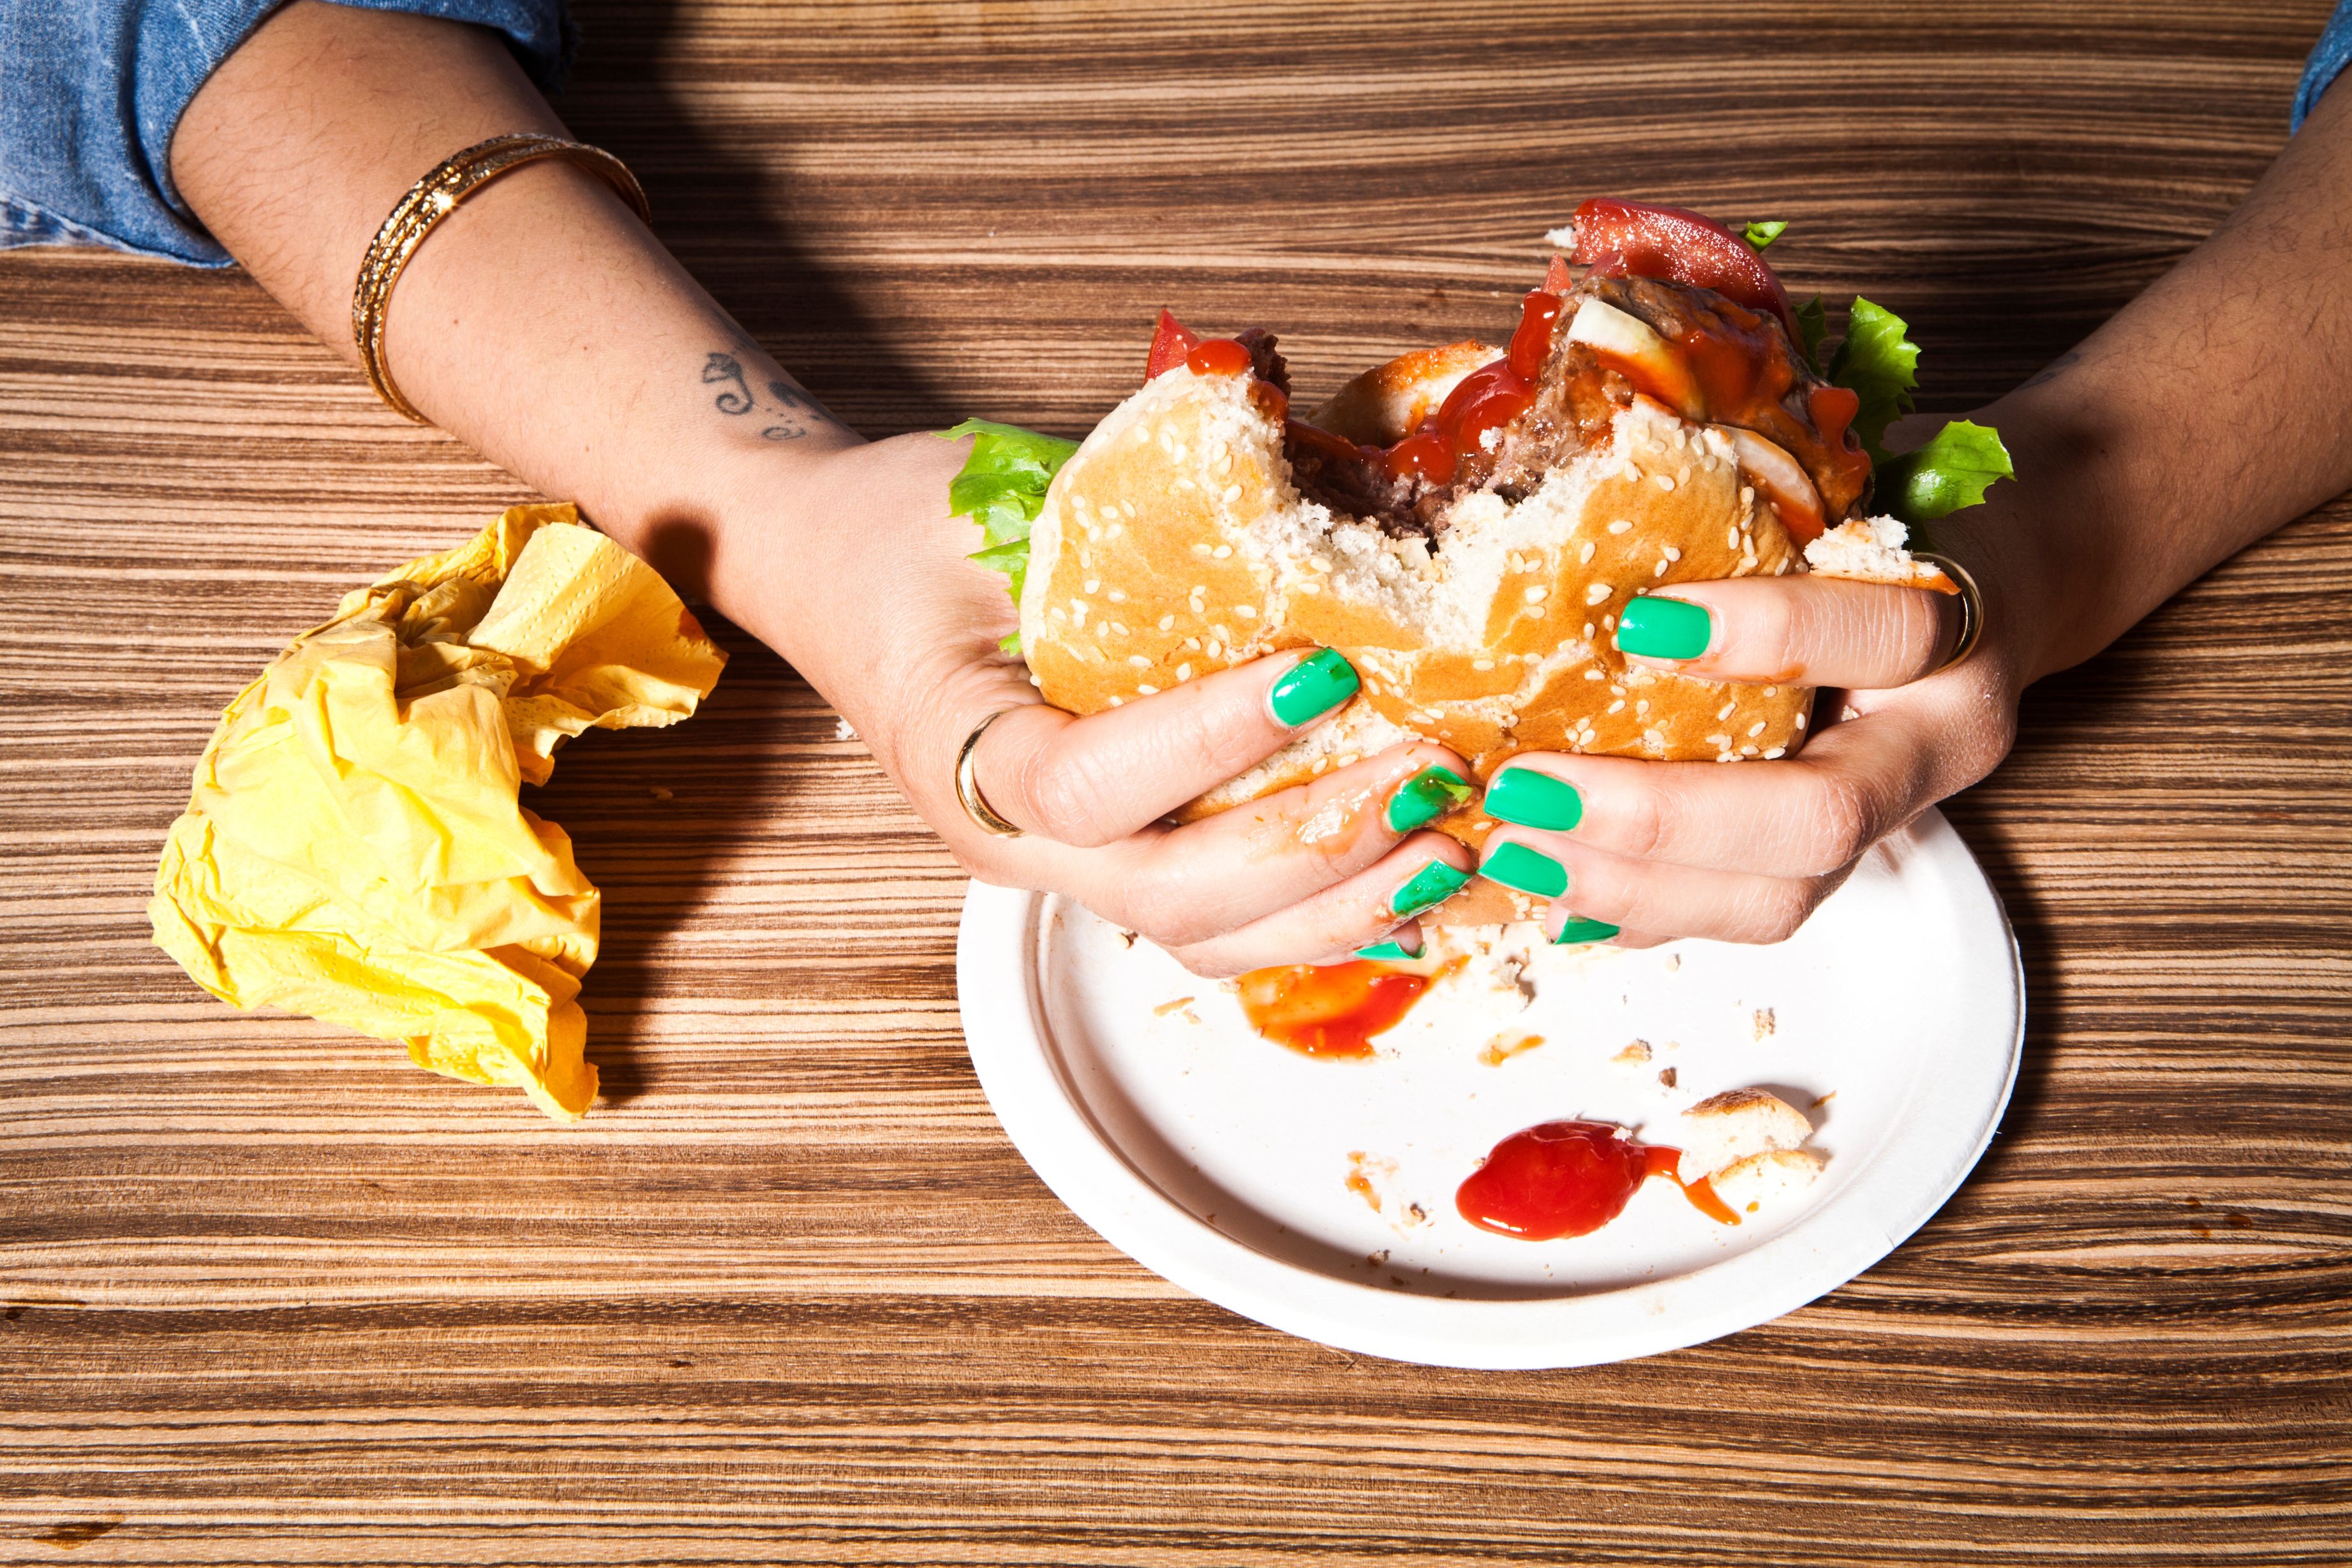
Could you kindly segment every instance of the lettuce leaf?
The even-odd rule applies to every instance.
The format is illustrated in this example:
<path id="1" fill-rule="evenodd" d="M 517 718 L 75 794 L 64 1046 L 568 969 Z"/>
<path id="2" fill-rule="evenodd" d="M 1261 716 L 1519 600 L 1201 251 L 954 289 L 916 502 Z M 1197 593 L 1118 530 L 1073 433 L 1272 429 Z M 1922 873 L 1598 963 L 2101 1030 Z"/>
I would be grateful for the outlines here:
<path id="1" fill-rule="evenodd" d="M 2015 477 L 2011 461 L 1996 430 L 1965 420 L 1947 423 L 1934 437 L 1916 452 L 1881 459 L 1876 467 L 1875 506 L 1909 525 L 1937 519 L 1963 507 L 1981 503 L 1990 486 L 1998 480 Z"/>
<path id="2" fill-rule="evenodd" d="M 1801 344 L 1807 364 L 1818 371 L 1821 362 L 1820 350 L 1828 331 L 1825 308 L 1821 297 L 1817 294 L 1793 311 L 1801 339 Z"/>
<path id="3" fill-rule="evenodd" d="M 1761 220 L 1749 222 L 1744 226 L 1743 237 L 1749 246 L 1761 252 L 1785 232 L 1789 225 L 1786 220 Z"/>
<path id="4" fill-rule="evenodd" d="M 950 485 L 949 502 L 951 515 L 967 516 L 983 529 L 983 548 L 967 559 L 1008 576 L 1010 596 L 1018 607 L 1025 580 L 1031 528 L 1041 509 L 1051 480 L 1079 444 L 989 421 L 968 419 L 940 434 L 947 439 L 975 437 L 968 460 Z M 1004 652 L 1018 656 L 1021 643 L 1017 630 L 999 643 Z"/>
<path id="5" fill-rule="evenodd" d="M 1831 363 L 1827 379 L 1857 393 L 1861 407 L 1851 425 L 1875 464 L 1886 462 L 1888 455 L 1882 444 L 1886 427 L 1896 418 L 1912 411 L 1919 348 L 1908 340 L 1906 322 L 1858 295 L 1850 308 L 1846 334 Z"/>

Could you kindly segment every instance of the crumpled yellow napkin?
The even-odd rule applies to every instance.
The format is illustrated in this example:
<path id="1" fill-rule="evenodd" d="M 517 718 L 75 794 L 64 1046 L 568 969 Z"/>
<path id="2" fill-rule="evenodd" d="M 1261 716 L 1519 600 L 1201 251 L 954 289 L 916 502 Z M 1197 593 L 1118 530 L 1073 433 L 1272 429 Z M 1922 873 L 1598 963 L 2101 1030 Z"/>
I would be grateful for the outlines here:
<path id="1" fill-rule="evenodd" d="M 555 747 L 586 728 L 670 725 L 692 715 L 726 661 L 658 573 L 590 528 L 566 505 L 515 507 L 463 548 L 414 561 L 343 599 L 333 620 L 302 635 L 230 704 L 196 768 L 190 809 L 172 825 L 149 910 L 157 942 L 210 992 L 242 1009 L 271 1004 L 405 1044 L 417 1065 L 475 1082 L 519 1086 L 551 1117 L 576 1120 L 594 1098 L 598 1075 L 583 1056 L 585 1019 L 575 997 L 598 948 L 600 894 L 575 865 L 568 835 L 519 804 L 519 784 L 549 779 Z"/>

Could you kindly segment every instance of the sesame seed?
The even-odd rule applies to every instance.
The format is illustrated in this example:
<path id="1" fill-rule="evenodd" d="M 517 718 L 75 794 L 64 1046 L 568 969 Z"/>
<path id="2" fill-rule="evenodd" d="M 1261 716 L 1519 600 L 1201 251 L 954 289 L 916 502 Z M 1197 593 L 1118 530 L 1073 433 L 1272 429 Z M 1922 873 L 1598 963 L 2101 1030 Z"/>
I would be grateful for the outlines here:
<path id="1" fill-rule="evenodd" d="M 1116 707 L 1123 705 L 1124 697 L 1118 695 L 1113 695 L 1108 699 L 1110 706 Z"/>
<path id="2" fill-rule="evenodd" d="M 1088 593 L 1097 592 L 1100 588 L 1100 582 L 1098 579 L 1090 578 L 1086 580 L 1083 584 L 1084 591 Z"/>
<path id="3" fill-rule="evenodd" d="M 1764 720 L 1759 720 L 1750 727 L 1747 733 L 1749 737 L 1753 737 L 1760 734 L 1766 727 Z"/>
<path id="4" fill-rule="evenodd" d="M 1670 546 L 1662 547 L 1662 552 L 1668 561 L 1679 561 L 1682 556 L 1682 552 L 1677 547 Z"/>
<path id="5" fill-rule="evenodd" d="M 1157 623 L 1158 629 L 1162 632 L 1166 632 L 1171 629 L 1174 622 L 1173 613 L 1162 615 Z"/>
<path id="6" fill-rule="evenodd" d="M 1129 656 L 1129 663 L 1133 666 L 1139 669 L 1147 669 L 1150 667 L 1151 661 L 1144 655 L 1138 654 Z"/>
<path id="7" fill-rule="evenodd" d="M 1320 592 L 1320 584 L 1310 580 L 1301 582 L 1298 586 L 1298 591 L 1304 594 L 1315 594 Z"/>
<path id="8" fill-rule="evenodd" d="M 1663 474 L 1653 476 L 1654 482 L 1662 492 L 1671 493 L 1675 487 L 1676 482 L 1673 476 Z"/>
<path id="9" fill-rule="evenodd" d="M 1637 716 L 1646 715 L 1649 710 L 1651 705 L 1648 699 L 1640 699 L 1636 701 L 1635 709 Z"/>
<path id="10" fill-rule="evenodd" d="M 1611 703 L 1605 712 L 1612 715 L 1615 714 L 1622 710 L 1627 704 L 1621 698 Z"/>
<path id="11" fill-rule="evenodd" d="M 1228 505 L 1237 500 L 1242 493 L 1242 486 L 1236 483 L 1226 486 L 1221 493 L 1220 500 Z"/>
<path id="12" fill-rule="evenodd" d="M 1668 570 L 1670 564 L 1665 559 L 1661 559 L 1654 566 L 1654 577 L 1663 577 Z"/>
<path id="13" fill-rule="evenodd" d="M 1798 729 L 1802 730 L 1807 727 L 1809 716 L 1803 713 L 1799 713 L 1795 718 L 1795 725 Z"/>
<path id="14" fill-rule="evenodd" d="M 1739 492 L 1739 499 L 1743 506 L 1752 506 L 1755 498 L 1755 490 L 1750 486 L 1743 486 Z"/>
<path id="15" fill-rule="evenodd" d="M 1213 558 L 1220 559 L 1229 558 L 1233 553 L 1231 546 L 1226 544 L 1219 544 L 1211 552 Z"/>
<path id="16" fill-rule="evenodd" d="M 1113 523 L 1108 529 L 1104 537 L 1110 538 L 1119 538 L 1125 531 L 1125 527 L 1123 523 Z"/>
<path id="17" fill-rule="evenodd" d="M 1160 689 L 1156 686 L 1149 684 L 1139 684 L 1137 690 L 1139 695 L 1157 695 Z"/>
<path id="18" fill-rule="evenodd" d="M 1679 466 L 1677 477 L 1678 483 L 1687 483 L 1689 479 L 1691 471 L 1689 464 L 1685 464 Z"/>
<path id="19" fill-rule="evenodd" d="M 1315 775 L 1319 775 L 1326 770 L 1329 764 L 1328 758 L 1319 758 L 1315 760 L 1310 768 L 1310 774 Z"/>
<path id="20" fill-rule="evenodd" d="M 1110 632 L 1109 622 L 1097 622 L 1095 631 L 1095 635 L 1098 641 L 1107 639 Z"/>
<path id="21" fill-rule="evenodd" d="M 1714 734 L 1704 737 L 1706 743 L 1721 748 L 1729 747 L 1731 737 L 1727 734 Z"/>
<path id="22" fill-rule="evenodd" d="M 1204 652 L 1211 659 L 1220 657 L 1223 652 L 1223 644 L 1217 640 L 1213 638 L 1206 643 Z"/>
<path id="23" fill-rule="evenodd" d="M 1527 586 L 1523 594 L 1525 601 L 1530 604 L 1540 604 L 1548 596 L 1549 591 L 1546 586 L 1539 584 Z"/>
<path id="24" fill-rule="evenodd" d="M 1197 652 L 1201 651 L 1202 647 L 1201 640 L 1196 636 L 1188 636 L 1183 642 L 1182 646 L 1189 651 Z"/>
<path id="25" fill-rule="evenodd" d="M 1607 679 L 1605 672 L 1596 667 L 1588 667 L 1583 674 L 1583 677 L 1589 681 L 1600 681 Z"/>
<path id="26" fill-rule="evenodd" d="M 1588 605 L 1598 605 L 1610 598 L 1613 591 L 1609 583 L 1596 581 L 1589 585 L 1585 594 Z"/>
<path id="27" fill-rule="evenodd" d="M 1177 680 L 1180 684 L 1188 681 L 1192 678 L 1192 667 L 1190 662 L 1179 664 L 1176 674 Z"/>
<path id="28" fill-rule="evenodd" d="M 1179 476 L 1173 483 L 1173 488 L 1180 490 L 1192 490 L 1197 488 L 1195 482 L 1190 476 Z"/>
<path id="29" fill-rule="evenodd" d="M 1778 695 L 1780 689 L 1777 685 L 1769 685 L 1764 688 L 1763 695 L 1768 698 L 1773 697 Z"/>
<path id="30" fill-rule="evenodd" d="M 1581 547 L 1579 558 L 1580 564 L 1587 564 L 1591 560 L 1596 551 L 1596 544 L 1591 541 L 1586 541 Z"/>
<path id="31" fill-rule="evenodd" d="M 1613 632 L 1617 625 L 1617 619 L 1614 612 L 1604 614 L 1603 621 L 1604 628 Z"/>
<path id="32" fill-rule="evenodd" d="M 1125 602 L 1128 597 L 1124 591 L 1117 589 L 1111 589 L 1107 595 L 1109 601 L 1116 603 Z"/>
<path id="33" fill-rule="evenodd" d="M 1495 668 L 1495 661 L 1489 658 L 1480 658 L 1473 661 L 1472 668 L 1476 671 L 1490 671 Z"/>
<path id="34" fill-rule="evenodd" d="M 1333 569 L 1331 560 L 1326 556 L 1318 553 L 1310 555 L 1309 563 L 1312 569 L 1318 573 L 1329 573 Z"/>
<path id="35" fill-rule="evenodd" d="M 1607 531 L 1613 535 L 1621 535 L 1631 530 L 1633 525 L 1630 519 L 1620 518 L 1612 521 L 1608 525 Z"/>
<path id="36" fill-rule="evenodd" d="M 1718 722 L 1727 719 L 1737 707 L 1737 699 L 1727 702 L 1717 712 L 1716 716 Z"/>
<path id="37" fill-rule="evenodd" d="M 1737 549 L 1739 543 L 1740 536 L 1740 531 L 1738 526 L 1734 524 L 1727 528 L 1727 549 Z"/>
<path id="38" fill-rule="evenodd" d="M 1643 738 L 1645 743 L 1653 747 L 1664 746 L 1664 737 L 1660 730 L 1652 727 L 1644 731 Z"/>
<path id="39" fill-rule="evenodd" d="M 1359 760 L 1360 754 L 1354 752 L 1348 752 L 1340 755 L 1337 759 L 1336 765 L 1342 768 L 1351 766 Z"/>
<path id="40" fill-rule="evenodd" d="M 1191 548 L 1193 553 L 1200 556 L 1206 557 L 1210 555 L 1211 551 L 1210 546 L 1203 542 L 1194 542 Z"/>
<path id="41" fill-rule="evenodd" d="M 1234 613 L 1238 619 L 1250 620 L 1256 618 L 1258 612 L 1255 607 L 1247 604 L 1234 606 Z"/>
<path id="42" fill-rule="evenodd" d="M 1591 641 L 1596 635 L 1596 628 L 1590 620 L 1583 623 L 1582 634 L 1584 639 L 1588 642 Z"/>
<path id="43" fill-rule="evenodd" d="M 1785 747 L 1777 746 L 1763 752 L 1762 756 L 1763 759 L 1777 759 L 1782 758 L 1785 754 Z"/>
<path id="44" fill-rule="evenodd" d="M 1118 503 L 1118 510 L 1127 517 L 1131 518 L 1137 517 L 1137 510 L 1132 501 L 1123 500 Z"/>

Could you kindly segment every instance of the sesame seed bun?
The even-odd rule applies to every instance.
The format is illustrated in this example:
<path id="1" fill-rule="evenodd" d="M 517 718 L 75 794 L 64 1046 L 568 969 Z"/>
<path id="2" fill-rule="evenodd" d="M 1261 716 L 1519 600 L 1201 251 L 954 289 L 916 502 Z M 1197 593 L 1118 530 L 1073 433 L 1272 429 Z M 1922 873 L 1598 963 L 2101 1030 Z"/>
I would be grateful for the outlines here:
<path id="1" fill-rule="evenodd" d="M 1436 538 L 1402 537 L 1302 497 L 1291 480 L 1280 395 L 1245 373 L 1200 373 L 1181 365 L 1150 381 L 1103 421 L 1056 475 L 1034 528 L 1020 622 L 1024 653 L 1047 702 L 1088 715 L 1284 649 L 1331 646 L 1358 669 L 1363 687 L 1339 714 L 1177 814 L 1195 821 L 1419 737 L 1444 743 L 1469 759 L 1481 780 L 1521 750 L 1580 752 L 1666 760 L 1738 760 L 1784 757 L 1801 745 L 1811 693 L 1806 687 L 1715 683 L 1627 664 L 1612 641 L 1619 615 L 1635 594 L 1676 584 L 1807 570 L 1761 487 L 1748 483 L 1732 434 L 1636 395 L 1599 438 L 1514 502 L 1489 489 L 1454 497 Z M 1412 431 L 1460 378 L 1497 353 L 1482 344 L 1460 343 L 1407 355 L 1358 377 L 1316 412 L 1312 422 L 1360 444 L 1388 444 Z M 1480 881 L 1423 921 L 1456 925 L 1535 917 L 1542 904 Z M 1472 802 L 1435 825 L 1475 849 L 1494 825 Z"/>

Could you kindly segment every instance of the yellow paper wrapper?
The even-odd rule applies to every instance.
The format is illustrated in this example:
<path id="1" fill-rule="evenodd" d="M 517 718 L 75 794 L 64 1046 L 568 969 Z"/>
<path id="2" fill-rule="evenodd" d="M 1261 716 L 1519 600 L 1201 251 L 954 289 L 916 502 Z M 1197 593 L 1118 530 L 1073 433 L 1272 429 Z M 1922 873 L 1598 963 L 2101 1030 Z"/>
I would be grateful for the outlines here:
<path id="1" fill-rule="evenodd" d="M 551 1117 L 577 1120 L 597 1092 L 577 991 L 598 950 L 600 894 L 578 869 L 565 831 L 519 805 L 520 784 L 548 779 L 555 748 L 584 729 L 670 725 L 693 715 L 726 661 L 658 573 L 578 520 L 566 505 L 514 507 L 463 548 L 415 561 L 343 599 L 333 620 L 302 635 L 230 704 L 196 768 L 189 810 L 172 825 L 149 910 L 157 942 L 204 988 L 239 1009 L 274 1005 L 404 1044 L 417 1065 L 469 1082 L 520 1087 Z"/>

